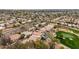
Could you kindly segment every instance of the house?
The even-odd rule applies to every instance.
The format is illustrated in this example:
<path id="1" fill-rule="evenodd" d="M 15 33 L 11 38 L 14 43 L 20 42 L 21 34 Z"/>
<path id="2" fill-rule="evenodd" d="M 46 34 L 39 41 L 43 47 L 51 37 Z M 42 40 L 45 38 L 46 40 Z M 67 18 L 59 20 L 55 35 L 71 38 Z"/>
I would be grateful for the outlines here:
<path id="1" fill-rule="evenodd" d="M 24 38 L 30 37 L 29 36 L 33 33 L 31 32 L 25 31 L 20 34 L 24 34 L 25 35 Z"/>
<path id="2" fill-rule="evenodd" d="M 32 20 L 27 20 L 28 23 L 32 22 Z"/>
<path id="3" fill-rule="evenodd" d="M 46 25 L 46 22 L 44 22 L 40 24 L 43 26 Z"/>
<path id="4" fill-rule="evenodd" d="M 35 27 L 31 27 L 30 29 L 29 27 L 29 31 L 34 31 L 35 29 Z"/>
<path id="5" fill-rule="evenodd" d="M 14 42 L 15 41 L 19 40 L 21 37 L 21 35 L 19 34 L 14 34 L 9 36 L 10 40 Z"/>
<path id="6" fill-rule="evenodd" d="M 7 22 L 10 24 L 16 23 L 16 19 L 12 19 Z"/>
<path id="7" fill-rule="evenodd" d="M 1 23 L 0 26 L 0 30 L 5 29 L 5 23 Z"/>

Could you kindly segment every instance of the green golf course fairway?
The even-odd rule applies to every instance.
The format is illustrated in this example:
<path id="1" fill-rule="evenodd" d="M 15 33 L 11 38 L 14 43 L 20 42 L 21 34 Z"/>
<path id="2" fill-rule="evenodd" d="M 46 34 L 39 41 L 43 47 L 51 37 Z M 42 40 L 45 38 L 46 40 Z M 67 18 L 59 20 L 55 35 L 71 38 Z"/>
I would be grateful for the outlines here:
<path id="1" fill-rule="evenodd" d="M 56 33 L 56 38 L 60 40 L 61 43 L 69 47 L 70 48 L 75 49 L 79 49 L 79 37 L 78 36 L 74 34 L 69 32 L 59 31 L 57 32 Z"/>

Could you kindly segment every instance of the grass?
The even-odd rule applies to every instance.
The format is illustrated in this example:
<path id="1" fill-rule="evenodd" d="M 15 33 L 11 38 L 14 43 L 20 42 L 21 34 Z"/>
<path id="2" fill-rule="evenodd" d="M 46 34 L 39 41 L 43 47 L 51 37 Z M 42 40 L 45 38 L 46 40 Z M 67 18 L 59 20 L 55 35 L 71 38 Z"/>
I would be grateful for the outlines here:
<path id="1" fill-rule="evenodd" d="M 69 32 L 59 31 L 57 32 L 56 33 L 56 38 L 60 40 L 61 43 L 71 48 L 75 49 L 79 48 L 79 37 L 78 36 L 74 34 Z"/>

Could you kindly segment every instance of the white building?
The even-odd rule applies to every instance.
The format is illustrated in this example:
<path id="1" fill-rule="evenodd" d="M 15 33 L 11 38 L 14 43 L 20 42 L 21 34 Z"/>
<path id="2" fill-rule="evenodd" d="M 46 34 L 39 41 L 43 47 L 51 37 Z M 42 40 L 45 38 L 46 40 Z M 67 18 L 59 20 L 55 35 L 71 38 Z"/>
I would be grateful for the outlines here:
<path id="1" fill-rule="evenodd" d="M 0 30 L 5 29 L 5 24 L 3 23 L 4 24 L 0 24 Z"/>
<path id="2" fill-rule="evenodd" d="M 31 32 L 26 31 L 24 32 L 20 33 L 25 35 L 25 38 L 33 33 Z"/>

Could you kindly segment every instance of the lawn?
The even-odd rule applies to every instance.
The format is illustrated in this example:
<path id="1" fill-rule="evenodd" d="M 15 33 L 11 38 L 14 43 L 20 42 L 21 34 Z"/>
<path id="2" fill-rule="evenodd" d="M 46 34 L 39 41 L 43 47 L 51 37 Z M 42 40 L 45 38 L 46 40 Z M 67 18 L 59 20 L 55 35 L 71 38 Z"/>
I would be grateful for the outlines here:
<path id="1" fill-rule="evenodd" d="M 74 34 L 69 32 L 59 31 L 57 32 L 56 33 L 56 38 L 60 40 L 61 43 L 73 49 L 78 49 L 79 47 L 79 36 L 78 36 Z"/>

